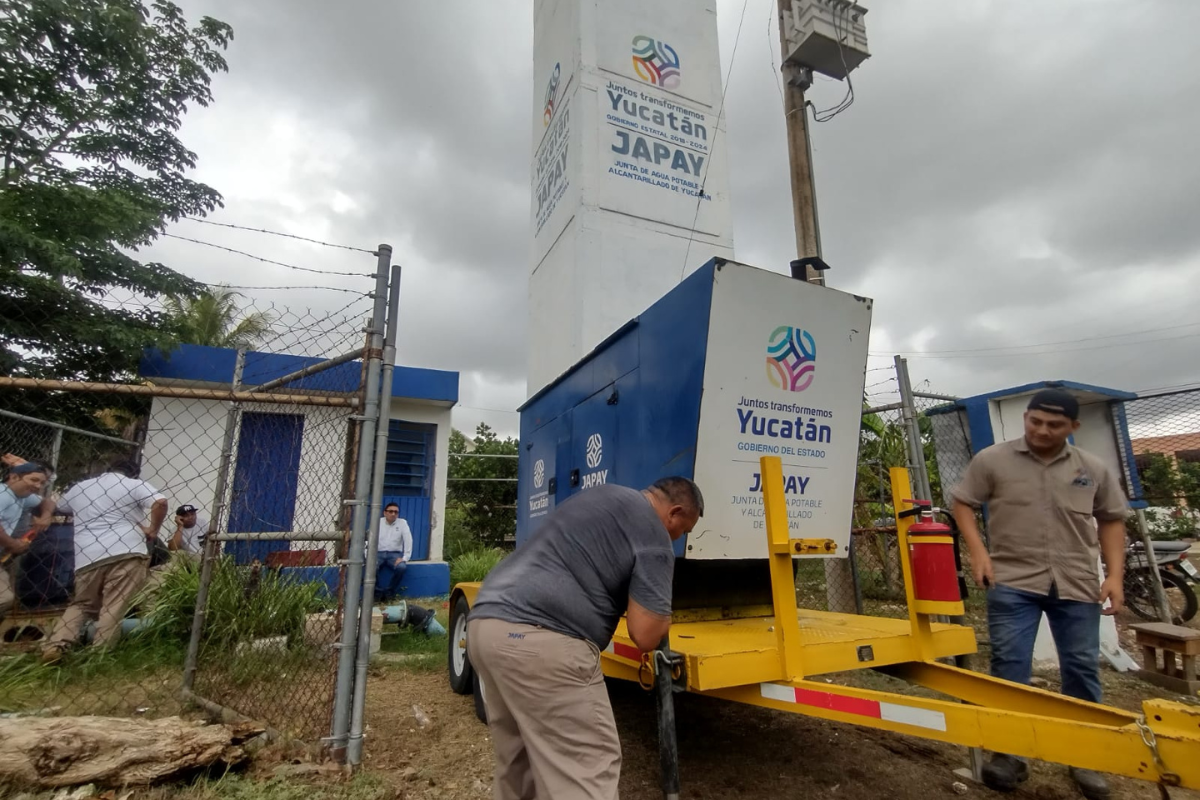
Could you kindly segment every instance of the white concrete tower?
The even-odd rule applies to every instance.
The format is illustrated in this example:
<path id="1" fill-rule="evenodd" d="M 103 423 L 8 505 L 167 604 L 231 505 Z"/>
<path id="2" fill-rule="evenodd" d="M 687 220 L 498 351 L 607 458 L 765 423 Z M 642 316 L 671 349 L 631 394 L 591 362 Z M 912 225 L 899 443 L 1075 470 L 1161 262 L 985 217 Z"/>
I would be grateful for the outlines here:
<path id="1" fill-rule="evenodd" d="M 539 391 L 630 318 L 637 315 L 711 257 L 733 258 L 726 133 L 719 115 L 722 88 L 714 0 L 535 0 L 531 237 L 529 295 L 528 394 Z"/>

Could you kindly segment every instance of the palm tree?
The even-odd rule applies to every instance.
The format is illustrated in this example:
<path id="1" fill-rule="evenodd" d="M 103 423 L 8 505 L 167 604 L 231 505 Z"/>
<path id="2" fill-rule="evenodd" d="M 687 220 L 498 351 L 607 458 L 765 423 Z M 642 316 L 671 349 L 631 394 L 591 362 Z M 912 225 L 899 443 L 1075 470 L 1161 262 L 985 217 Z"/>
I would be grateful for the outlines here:
<path id="1" fill-rule="evenodd" d="M 179 340 L 183 343 L 229 348 L 249 348 L 261 340 L 268 331 L 273 320 L 266 312 L 251 312 L 237 319 L 240 311 L 236 298 L 243 296 L 230 289 L 218 286 L 192 297 L 167 296 L 164 301 L 166 311 L 178 333 Z"/>

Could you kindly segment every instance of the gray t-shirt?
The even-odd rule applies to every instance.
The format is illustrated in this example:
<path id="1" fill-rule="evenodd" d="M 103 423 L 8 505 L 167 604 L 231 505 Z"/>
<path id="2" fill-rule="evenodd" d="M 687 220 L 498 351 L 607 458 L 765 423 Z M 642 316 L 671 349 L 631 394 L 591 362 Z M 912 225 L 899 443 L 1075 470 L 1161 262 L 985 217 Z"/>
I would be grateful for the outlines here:
<path id="1" fill-rule="evenodd" d="M 474 618 L 491 618 L 532 625 L 591 641 L 601 648 L 606 647 L 630 598 L 651 612 L 665 616 L 670 615 L 674 558 L 670 536 L 645 496 L 637 490 L 610 484 L 583 491 L 564 502 L 545 518 L 538 530 L 521 546 L 488 574 L 469 613 Z"/>

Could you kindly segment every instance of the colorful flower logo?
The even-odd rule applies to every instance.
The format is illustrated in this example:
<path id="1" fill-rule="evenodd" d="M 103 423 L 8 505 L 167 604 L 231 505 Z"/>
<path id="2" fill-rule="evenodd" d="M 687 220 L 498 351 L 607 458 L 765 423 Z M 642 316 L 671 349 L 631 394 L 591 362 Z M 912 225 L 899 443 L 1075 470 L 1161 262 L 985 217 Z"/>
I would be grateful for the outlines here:
<path id="1" fill-rule="evenodd" d="M 767 377 L 774 387 L 797 393 L 806 390 L 811 384 L 815 375 L 815 362 L 816 352 L 815 341 L 810 333 L 801 329 L 788 326 L 780 326 L 773 331 L 768 341 L 766 364 Z"/>
<path id="2" fill-rule="evenodd" d="M 641 80 L 666 89 L 675 89 L 680 85 L 681 77 L 679 56 L 671 46 L 664 42 L 639 34 L 632 39 L 632 59 L 635 72 Z"/>
<path id="3" fill-rule="evenodd" d="M 561 71 L 561 67 L 560 63 L 556 63 L 547 86 L 545 97 L 545 102 L 543 116 L 543 124 L 546 128 L 552 120 L 557 99 Z"/>

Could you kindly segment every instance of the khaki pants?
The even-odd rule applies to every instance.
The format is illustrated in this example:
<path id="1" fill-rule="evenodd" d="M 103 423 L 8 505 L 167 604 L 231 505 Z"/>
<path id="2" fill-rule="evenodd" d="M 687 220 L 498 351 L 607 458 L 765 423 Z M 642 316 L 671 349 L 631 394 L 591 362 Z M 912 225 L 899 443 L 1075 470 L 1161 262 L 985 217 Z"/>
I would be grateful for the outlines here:
<path id="1" fill-rule="evenodd" d="M 621 757 L 620 744 L 599 661 L 599 651 L 592 643 L 536 627 L 489 619 L 469 620 L 467 636 L 470 662 L 478 674 L 496 759 L 493 795 L 496 800 L 614 800 L 617 796 Z"/>
<path id="2" fill-rule="evenodd" d="M 106 645 L 112 643 L 121 632 L 121 623 L 136 594 L 146 582 L 148 574 L 148 557 L 132 556 L 83 570 L 75 575 L 75 589 L 72 601 L 46 644 L 47 649 L 66 647 L 77 643 L 84 622 L 89 619 L 97 620 L 96 635 L 93 644 Z"/>
<path id="3" fill-rule="evenodd" d="M 7 564 L 5 565 L 0 565 L 0 620 L 4 619 L 12 609 L 15 604 L 16 599 L 11 575 Z"/>

